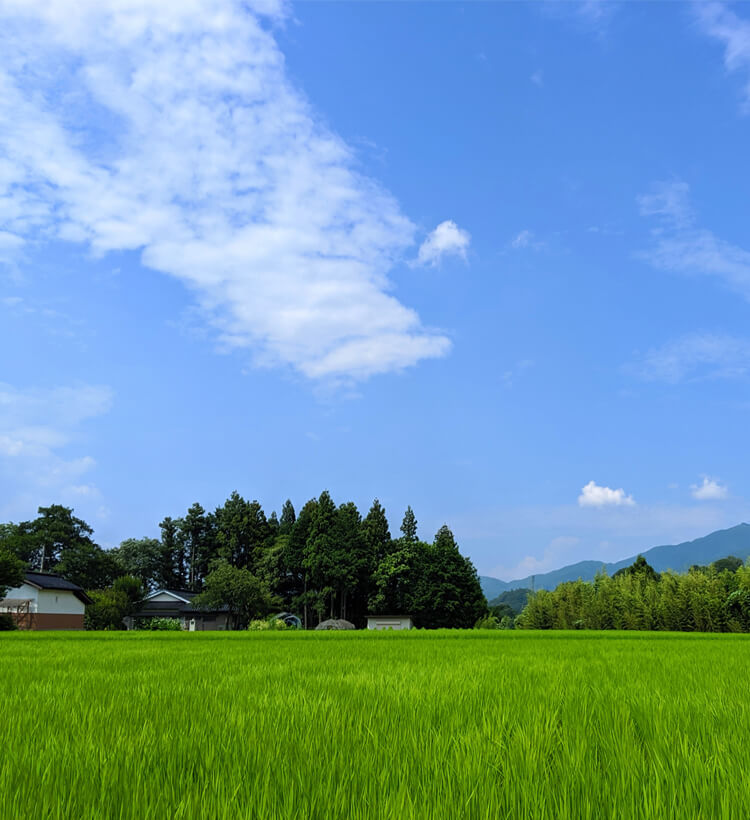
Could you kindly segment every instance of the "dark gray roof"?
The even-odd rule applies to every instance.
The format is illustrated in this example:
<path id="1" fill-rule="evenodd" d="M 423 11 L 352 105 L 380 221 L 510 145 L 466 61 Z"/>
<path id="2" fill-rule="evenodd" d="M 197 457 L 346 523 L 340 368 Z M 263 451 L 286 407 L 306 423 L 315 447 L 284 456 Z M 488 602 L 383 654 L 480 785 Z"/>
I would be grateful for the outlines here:
<path id="1" fill-rule="evenodd" d="M 135 613 L 135 617 L 170 617 L 216 613 L 229 611 L 227 606 L 207 610 L 195 609 L 188 603 L 176 600 L 172 602 L 166 601 L 152 601 L 146 600 L 141 604 L 141 608 Z M 196 593 L 190 593 L 191 597 L 194 597 Z"/>
<path id="2" fill-rule="evenodd" d="M 25 576 L 25 582 L 42 589 L 49 589 L 66 591 L 70 591 L 84 603 L 91 603 L 91 601 L 82 588 L 78 585 L 65 579 L 58 575 L 46 573 L 26 571 Z"/>

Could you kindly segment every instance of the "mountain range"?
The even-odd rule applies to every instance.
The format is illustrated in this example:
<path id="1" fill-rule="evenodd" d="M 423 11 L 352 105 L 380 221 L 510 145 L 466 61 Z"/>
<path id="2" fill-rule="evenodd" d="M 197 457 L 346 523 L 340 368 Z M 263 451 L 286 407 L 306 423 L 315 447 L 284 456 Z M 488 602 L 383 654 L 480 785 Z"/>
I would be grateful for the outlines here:
<path id="1" fill-rule="evenodd" d="M 743 523 L 731 528 L 717 531 L 695 540 L 675 545 L 656 546 L 640 553 L 657 572 L 671 570 L 685 573 L 693 564 L 706 565 L 721 558 L 733 555 L 745 561 L 750 557 L 750 524 Z M 487 599 L 492 600 L 504 591 L 522 588 L 553 589 L 560 583 L 578 580 L 591 581 L 602 568 L 610 575 L 622 568 L 631 565 L 637 556 L 633 555 L 618 562 L 610 563 L 594 560 L 586 560 L 565 566 L 560 569 L 512 581 L 504 581 L 488 576 L 480 576 L 481 586 Z"/>

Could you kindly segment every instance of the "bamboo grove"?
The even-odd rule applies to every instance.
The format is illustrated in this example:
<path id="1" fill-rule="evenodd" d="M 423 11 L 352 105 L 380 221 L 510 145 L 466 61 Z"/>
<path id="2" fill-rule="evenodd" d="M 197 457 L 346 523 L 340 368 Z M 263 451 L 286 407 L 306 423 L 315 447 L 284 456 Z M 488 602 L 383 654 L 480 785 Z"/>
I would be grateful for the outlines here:
<path id="1" fill-rule="evenodd" d="M 530 597 L 524 610 L 516 620 L 516 627 L 524 629 L 650 630 L 659 631 L 716 632 L 750 632 L 750 566 L 743 566 L 739 559 L 725 559 L 709 566 L 694 566 L 686 573 L 656 573 L 640 555 L 634 564 L 610 577 L 603 573 L 599 574 L 592 583 L 580 581 L 561 583 L 553 591 L 541 590 Z"/>

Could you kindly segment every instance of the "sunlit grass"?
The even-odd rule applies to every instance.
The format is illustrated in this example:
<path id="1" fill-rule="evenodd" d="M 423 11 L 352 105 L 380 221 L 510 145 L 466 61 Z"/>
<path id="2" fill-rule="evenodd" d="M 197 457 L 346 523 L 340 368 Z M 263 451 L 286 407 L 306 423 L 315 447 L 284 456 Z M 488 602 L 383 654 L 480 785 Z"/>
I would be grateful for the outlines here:
<path id="1" fill-rule="evenodd" d="M 0 806 L 4 818 L 360 818 L 749 818 L 750 810 L 750 640 L 747 636 L 585 633 L 400 633 L 11 634 L 0 637 L 2 704 L 0 715 Z"/>

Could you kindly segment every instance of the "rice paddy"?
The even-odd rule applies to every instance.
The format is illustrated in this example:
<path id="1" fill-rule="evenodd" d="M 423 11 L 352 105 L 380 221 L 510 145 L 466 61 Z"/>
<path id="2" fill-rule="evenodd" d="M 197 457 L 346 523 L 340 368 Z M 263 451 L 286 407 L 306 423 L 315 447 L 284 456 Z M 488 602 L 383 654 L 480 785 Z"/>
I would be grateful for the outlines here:
<path id="1" fill-rule="evenodd" d="M 4 818 L 293 818 L 323 820 L 331 818 L 555 818 L 750 818 L 750 639 L 741 635 L 480 632 L 421 633 L 16 633 L 0 636 L 2 695 L 0 711 L 0 806 Z"/>

